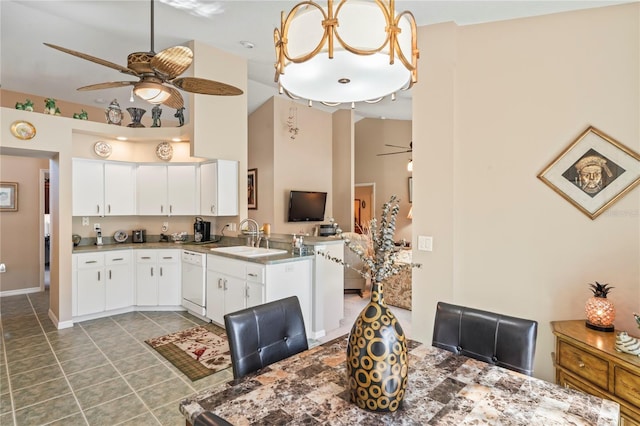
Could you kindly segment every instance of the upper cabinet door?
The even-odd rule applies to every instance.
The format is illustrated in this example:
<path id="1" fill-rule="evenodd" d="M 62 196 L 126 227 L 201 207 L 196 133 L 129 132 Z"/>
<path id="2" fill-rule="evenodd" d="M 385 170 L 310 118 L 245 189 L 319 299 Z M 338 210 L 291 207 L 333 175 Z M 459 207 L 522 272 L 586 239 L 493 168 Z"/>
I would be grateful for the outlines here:
<path id="1" fill-rule="evenodd" d="M 104 207 L 106 215 L 136 215 L 135 192 L 135 180 L 136 165 L 131 163 L 104 163 Z"/>
<path id="2" fill-rule="evenodd" d="M 139 215 L 170 215 L 167 200 L 167 165 L 139 165 L 137 169 L 136 179 L 137 197 L 137 210 Z"/>
<path id="3" fill-rule="evenodd" d="M 102 216 L 105 214 L 104 203 L 104 173 L 103 162 L 97 161 L 77 159 L 72 159 L 72 216 Z"/>
<path id="4" fill-rule="evenodd" d="M 169 215 L 193 215 L 197 214 L 196 205 L 197 201 L 196 172 L 196 165 L 168 165 L 168 187 L 167 197 L 168 201 Z"/>
<path id="5" fill-rule="evenodd" d="M 233 216 L 238 215 L 238 161 L 218 160 L 214 162 L 201 164 L 200 169 L 200 214 L 212 216 Z"/>

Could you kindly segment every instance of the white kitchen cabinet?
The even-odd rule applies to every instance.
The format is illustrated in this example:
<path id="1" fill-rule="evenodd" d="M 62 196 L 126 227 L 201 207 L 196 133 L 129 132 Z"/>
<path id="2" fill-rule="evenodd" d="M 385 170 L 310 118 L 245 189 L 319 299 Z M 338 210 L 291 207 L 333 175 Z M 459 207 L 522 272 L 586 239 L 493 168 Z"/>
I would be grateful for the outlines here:
<path id="1" fill-rule="evenodd" d="M 197 195 L 196 165 L 192 164 L 184 165 L 138 165 L 136 179 L 137 211 L 139 215 L 193 215 L 197 213 L 196 207 Z"/>
<path id="2" fill-rule="evenodd" d="M 305 323 L 307 333 L 311 335 L 312 317 L 312 263 L 311 259 L 296 259 L 290 262 L 263 264 L 232 259 L 220 256 L 208 255 L 207 264 L 207 291 L 206 316 L 216 323 L 224 324 L 224 314 L 291 296 L 298 296 Z"/>
<path id="3" fill-rule="evenodd" d="M 250 279 L 250 287 L 248 283 L 248 274 L 250 270 L 252 274 L 263 277 L 264 273 L 255 268 L 264 268 L 264 266 L 249 265 L 252 269 L 247 270 L 248 262 L 212 255 L 208 255 L 207 264 L 207 287 L 206 316 L 219 324 L 223 325 L 225 314 L 264 303 L 264 287 L 262 279 Z"/>
<path id="4" fill-rule="evenodd" d="M 138 306 L 180 306 L 181 302 L 181 267 L 180 262 L 181 254 L 180 250 L 166 249 L 153 250 L 151 249 L 136 250 L 136 291 L 135 304 Z"/>
<path id="5" fill-rule="evenodd" d="M 202 163 L 200 166 L 200 214 L 212 216 L 238 216 L 238 162 L 230 160 L 217 160 L 214 162 Z"/>
<path id="6" fill-rule="evenodd" d="M 131 163 L 110 162 L 80 159 L 72 159 L 72 216 L 110 216 L 135 214 L 135 164 Z"/>
<path id="7" fill-rule="evenodd" d="M 78 254 L 74 254 L 74 270 L 72 286 L 73 301 L 72 316 L 78 316 L 89 315 L 111 310 L 129 307 L 133 305 L 133 267 L 130 250 L 115 250 L 106 252 Z"/>

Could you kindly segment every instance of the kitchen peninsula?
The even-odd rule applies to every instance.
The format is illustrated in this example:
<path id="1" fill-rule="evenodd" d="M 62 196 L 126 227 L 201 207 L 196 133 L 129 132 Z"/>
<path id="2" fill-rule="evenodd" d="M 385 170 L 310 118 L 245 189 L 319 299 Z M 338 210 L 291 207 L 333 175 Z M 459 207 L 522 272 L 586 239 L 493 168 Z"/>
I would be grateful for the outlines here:
<path id="1" fill-rule="evenodd" d="M 74 322 L 137 310 L 186 310 L 182 295 L 185 276 L 180 273 L 185 264 L 179 260 L 185 252 L 205 258 L 202 267 L 206 277 L 206 309 L 198 314 L 221 325 L 223 315 L 228 312 L 290 295 L 298 296 L 302 305 L 309 338 L 318 338 L 338 327 L 343 314 L 343 267 L 316 254 L 317 250 L 329 247 L 333 256 L 342 256 L 344 251 L 342 240 L 334 238 L 309 237 L 304 241 L 308 254 L 299 255 L 291 253 L 290 235 L 270 235 L 270 248 L 283 249 L 287 252 L 262 256 L 247 256 L 216 250 L 221 247 L 246 247 L 244 237 L 219 237 L 216 243 L 189 243 L 157 242 L 159 237 L 149 236 L 146 243 L 124 243 L 95 245 L 91 239 L 86 239 L 73 250 L 72 307 Z"/>

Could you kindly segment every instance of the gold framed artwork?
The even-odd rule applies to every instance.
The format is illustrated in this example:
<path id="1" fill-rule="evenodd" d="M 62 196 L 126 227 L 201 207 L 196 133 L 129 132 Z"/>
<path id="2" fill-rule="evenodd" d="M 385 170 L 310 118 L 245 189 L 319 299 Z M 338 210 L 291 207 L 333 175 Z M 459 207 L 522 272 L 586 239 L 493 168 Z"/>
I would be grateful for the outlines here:
<path id="1" fill-rule="evenodd" d="M 537 176 L 552 189 L 590 218 L 594 219 L 600 215 L 613 204 L 640 183 L 640 155 L 603 132 L 591 126 L 581 134 L 556 158 Z"/>
<path id="2" fill-rule="evenodd" d="M 257 209 L 257 169 L 256 168 L 252 169 L 248 169 L 248 209 Z"/>
<path id="3" fill-rule="evenodd" d="M 0 182 L 0 212 L 13 212 L 18 211 L 18 183 L 12 182 Z"/>

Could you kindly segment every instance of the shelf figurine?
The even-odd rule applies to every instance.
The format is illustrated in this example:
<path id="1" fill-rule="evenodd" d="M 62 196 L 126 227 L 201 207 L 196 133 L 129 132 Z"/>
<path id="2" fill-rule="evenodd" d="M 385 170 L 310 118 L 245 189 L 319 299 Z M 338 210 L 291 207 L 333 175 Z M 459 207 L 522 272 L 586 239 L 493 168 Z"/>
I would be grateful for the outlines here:
<path id="1" fill-rule="evenodd" d="M 178 127 L 182 127 L 184 124 L 184 107 L 180 107 L 182 108 L 177 109 L 175 115 L 174 113 L 174 117 L 178 118 L 179 123 Z"/>
<path id="2" fill-rule="evenodd" d="M 160 117 L 162 113 L 162 109 L 158 106 L 160 105 L 155 105 L 152 109 L 152 116 L 153 122 L 151 126 L 152 127 L 161 127 L 161 121 Z"/>

